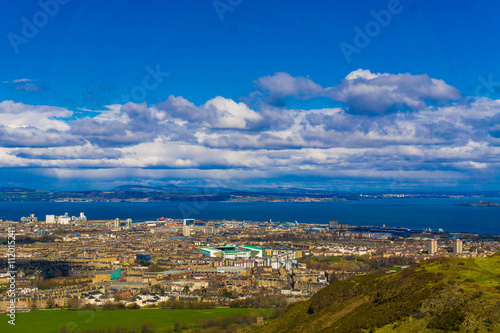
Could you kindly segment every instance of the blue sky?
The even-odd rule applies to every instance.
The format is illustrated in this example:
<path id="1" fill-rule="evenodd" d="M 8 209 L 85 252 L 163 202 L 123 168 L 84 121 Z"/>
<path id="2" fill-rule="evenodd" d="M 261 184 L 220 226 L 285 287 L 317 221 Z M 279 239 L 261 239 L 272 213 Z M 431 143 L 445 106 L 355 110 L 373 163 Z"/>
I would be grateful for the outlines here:
<path id="1" fill-rule="evenodd" d="M 290 186 L 338 189 L 426 190 L 431 189 L 499 189 L 500 106 L 499 21 L 495 16 L 500 8 L 499 2 L 443 1 L 438 2 L 410 0 L 329 2 L 224 0 L 216 1 L 43 1 L 37 2 L 4 1 L 0 6 L 4 17 L 0 21 L 0 83 L 0 181 L 2 185 L 50 188 L 108 188 L 125 183 L 157 184 L 172 183 L 236 186 Z"/>

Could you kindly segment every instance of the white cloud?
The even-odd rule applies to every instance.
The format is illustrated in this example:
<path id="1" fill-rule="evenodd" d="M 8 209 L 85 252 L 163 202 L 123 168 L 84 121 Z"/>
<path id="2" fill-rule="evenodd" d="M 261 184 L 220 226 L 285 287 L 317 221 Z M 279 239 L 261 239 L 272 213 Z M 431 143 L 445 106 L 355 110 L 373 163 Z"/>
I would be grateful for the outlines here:
<path id="1" fill-rule="evenodd" d="M 34 80 L 26 78 L 19 78 L 21 79 L 16 79 L 12 81 L 13 83 L 28 82 L 34 81 Z"/>
<path id="2" fill-rule="evenodd" d="M 209 127 L 218 128 L 223 128 L 244 129 L 248 128 L 248 123 L 259 121 L 262 117 L 243 103 L 237 103 L 230 99 L 227 99 L 219 96 L 204 103 L 204 108 L 215 115 L 214 118 L 208 120 L 205 124 Z"/>
<path id="3" fill-rule="evenodd" d="M 51 129 L 64 131 L 69 129 L 69 125 L 63 120 L 55 119 L 58 118 L 69 118 L 72 114 L 72 112 L 64 108 L 48 106 L 34 106 L 21 103 L 16 103 L 12 101 L 4 101 L 0 103 L 0 124 L 12 128 L 16 128 L 31 127 L 43 130 Z"/>
<path id="4" fill-rule="evenodd" d="M 455 88 L 447 84 L 442 80 L 431 78 L 426 75 L 414 75 L 407 73 L 402 74 L 374 73 L 368 70 L 359 69 L 350 73 L 336 86 L 324 88 L 307 77 L 294 77 L 287 73 L 279 72 L 271 76 L 262 77 L 255 81 L 257 87 L 270 95 L 269 103 L 277 105 L 284 104 L 280 99 L 291 95 L 297 99 L 307 99 L 324 96 L 329 97 L 336 101 L 342 102 L 346 105 L 349 112 L 359 114 L 382 114 L 388 112 L 423 109 L 430 103 L 444 104 L 461 99 L 461 93 Z M 259 97 L 259 93 L 254 93 L 252 97 Z"/>
<path id="5" fill-rule="evenodd" d="M 268 92 L 272 95 L 275 95 L 280 97 L 291 96 L 298 98 L 309 98 L 318 96 L 323 93 L 323 87 L 306 77 L 292 77 L 290 74 L 282 72 L 278 72 L 274 74 L 275 75 L 262 77 L 255 81 L 256 85 L 261 89 Z"/>
<path id="6" fill-rule="evenodd" d="M 345 103 L 350 111 L 354 113 L 376 114 L 407 109 L 415 110 L 425 108 L 427 101 L 432 101 L 438 103 L 443 103 L 461 99 L 461 93 L 455 88 L 447 84 L 442 80 L 431 78 L 427 75 L 397 74 L 380 73 L 374 74 L 367 70 L 359 69 L 348 74 L 341 84 L 328 89 L 328 95 L 333 99 Z"/>
<path id="7" fill-rule="evenodd" d="M 200 126 L 208 128 L 233 129 L 247 129 L 251 123 L 256 123 L 263 117 L 242 102 L 238 103 L 230 99 L 219 96 L 207 101 L 201 106 L 197 106 L 182 97 L 169 96 L 166 101 L 157 105 L 158 110 L 163 111 L 172 118 L 199 124 Z"/>

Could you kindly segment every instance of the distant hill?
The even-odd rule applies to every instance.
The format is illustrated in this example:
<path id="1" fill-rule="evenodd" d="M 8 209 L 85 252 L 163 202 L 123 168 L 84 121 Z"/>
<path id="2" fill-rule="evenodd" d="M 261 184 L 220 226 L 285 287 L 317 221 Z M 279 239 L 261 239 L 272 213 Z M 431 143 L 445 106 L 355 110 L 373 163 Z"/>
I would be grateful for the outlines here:
<path id="1" fill-rule="evenodd" d="M 480 202 L 470 203 L 461 203 L 456 205 L 456 206 L 469 207 L 500 207 L 500 203 L 493 202 L 479 201 Z"/>
<path id="2" fill-rule="evenodd" d="M 500 332 L 500 253 L 490 257 L 473 259 L 449 258 L 434 259 L 411 267 L 397 273 L 375 274 L 356 277 L 329 285 L 312 296 L 309 300 L 291 305 L 283 315 L 258 329 L 257 332 L 414 332 Z"/>
<path id="3" fill-rule="evenodd" d="M 56 190 L 52 191 L 42 190 L 35 190 L 23 188 L 4 187 L 0 187 L 0 201 L 90 201 L 94 202 L 113 201 L 189 201 L 194 200 L 198 201 L 202 200 L 207 201 L 260 201 L 293 200 L 299 197 L 305 197 L 318 200 L 355 200 L 359 197 L 348 193 L 340 196 L 331 192 L 325 191 L 315 191 L 305 190 L 301 193 L 299 189 L 291 189 L 289 193 L 286 189 L 272 189 L 268 191 L 266 189 L 256 190 L 243 190 L 215 187 L 181 186 L 171 184 L 163 186 L 122 185 L 110 190 L 90 190 L 76 191 Z"/>
<path id="4" fill-rule="evenodd" d="M 33 191 L 35 190 L 30 190 L 26 188 L 10 187 L 0 187 L 0 193 L 11 192 L 24 192 Z"/>
<path id="5" fill-rule="evenodd" d="M 195 186 L 179 184 L 170 184 L 159 186 L 151 186 L 135 184 L 129 184 L 120 186 L 107 190 L 50 190 L 30 189 L 18 187 L 0 187 L 0 201 L 60 201 L 77 202 L 81 201 L 90 202 L 122 201 L 137 202 L 153 201 L 157 202 L 200 201 L 233 201 L 250 202 L 255 201 L 266 202 L 287 201 L 292 202 L 303 201 L 329 201 L 362 200 L 373 198 L 393 198 L 380 193 L 361 196 L 358 192 L 324 190 L 318 189 L 304 189 L 288 187 L 265 187 L 231 188 L 220 186 Z M 455 197 L 457 193 L 445 193 L 438 194 L 430 193 L 406 193 L 405 198 L 432 198 Z M 488 193 L 489 197 L 500 197 L 500 192 L 496 193 Z M 476 195 L 485 195 L 485 193 L 476 193 Z"/>

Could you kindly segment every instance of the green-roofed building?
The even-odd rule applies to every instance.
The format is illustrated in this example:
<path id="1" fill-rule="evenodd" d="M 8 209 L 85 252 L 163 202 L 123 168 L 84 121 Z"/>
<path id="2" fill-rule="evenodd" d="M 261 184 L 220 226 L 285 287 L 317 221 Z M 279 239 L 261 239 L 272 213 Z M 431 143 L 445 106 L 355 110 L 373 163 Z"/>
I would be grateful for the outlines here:
<path id="1" fill-rule="evenodd" d="M 243 246 L 232 246 L 210 247 L 200 247 L 199 252 L 205 255 L 212 257 L 216 257 L 226 259 L 246 259 L 254 257 L 262 257 L 263 249 L 259 247 L 253 246 L 241 245 Z"/>

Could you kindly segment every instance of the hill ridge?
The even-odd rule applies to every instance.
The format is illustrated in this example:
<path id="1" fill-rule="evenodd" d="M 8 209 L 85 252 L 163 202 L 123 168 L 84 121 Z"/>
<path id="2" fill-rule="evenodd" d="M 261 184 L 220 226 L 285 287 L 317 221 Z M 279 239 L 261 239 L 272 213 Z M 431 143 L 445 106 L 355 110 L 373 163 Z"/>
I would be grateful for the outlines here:
<path id="1" fill-rule="evenodd" d="M 274 320 L 257 330 L 259 332 L 426 332 L 479 331 L 500 331 L 500 274 L 500 253 L 489 257 L 472 259 L 456 258 L 441 258 L 428 260 L 396 273 L 369 274 L 334 283 L 322 289 L 308 300 L 289 306 L 284 315 Z"/>

